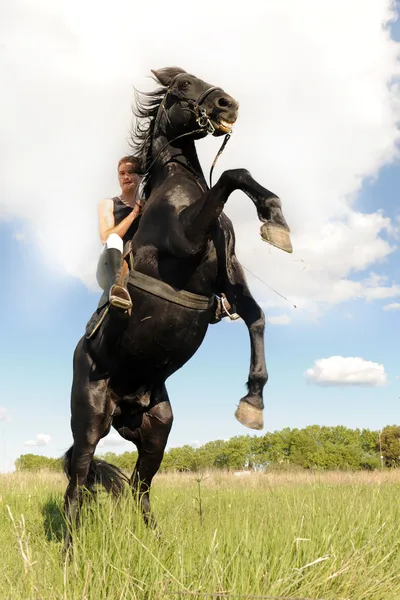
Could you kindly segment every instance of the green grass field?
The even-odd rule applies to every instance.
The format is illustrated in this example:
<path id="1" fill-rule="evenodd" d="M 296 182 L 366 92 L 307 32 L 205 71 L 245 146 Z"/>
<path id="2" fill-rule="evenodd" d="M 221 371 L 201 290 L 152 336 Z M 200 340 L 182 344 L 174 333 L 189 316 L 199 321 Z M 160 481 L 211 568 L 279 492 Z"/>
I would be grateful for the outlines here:
<path id="1" fill-rule="evenodd" d="M 74 549 L 66 561 L 62 551 L 62 519 L 60 512 L 65 484 L 64 477 L 56 473 L 0 475 L 0 600 L 92 600 L 104 600 L 208 598 L 207 594 L 220 593 L 220 597 L 263 595 L 317 599 L 385 600 L 400 599 L 400 472 L 382 473 L 272 474 L 238 478 L 228 474 L 211 474 L 199 484 L 193 475 L 160 475 L 156 477 L 152 492 L 153 507 L 162 531 L 160 540 L 144 526 L 137 513 L 134 501 L 128 496 L 117 503 L 101 494 L 98 502 L 85 507 L 83 524 L 76 536 Z"/>

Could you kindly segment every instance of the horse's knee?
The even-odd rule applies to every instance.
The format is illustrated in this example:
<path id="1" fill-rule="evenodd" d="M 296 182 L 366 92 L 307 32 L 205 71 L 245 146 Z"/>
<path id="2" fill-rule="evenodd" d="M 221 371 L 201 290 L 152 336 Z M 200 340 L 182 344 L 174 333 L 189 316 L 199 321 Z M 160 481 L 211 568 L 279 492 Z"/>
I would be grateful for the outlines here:
<path id="1" fill-rule="evenodd" d="M 169 401 L 163 401 L 154 406 L 143 415 L 142 423 L 140 429 L 140 445 L 145 453 L 154 457 L 162 456 L 167 443 L 173 420 L 173 414 Z"/>
<path id="2" fill-rule="evenodd" d="M 219 181 L 224 185 L 230 187 L 230 186 L 234 189 L 244 183 L 251 176 L 250 172 L 246 169 L 242 168 L 235 169 L 230 169 L 223 172 L 221 176 Z"/>
<path id="3" fill-rule="evenodd" d="M 262 309 L 258 307 L 259 309 L 259 313 L 256 320 L 249 326 L 249 329 L 256 335 L 262 336 L 264 335 L 266 319 L 265 320 L 265 315 Z"/>
<path id="4" fill-rule="evenodd" d="M 156 418 L 158 426 L 169 431 L 171 429 L 173 422 L 173 415 L 172 408 L 169 401 L 162 401 L 150 409 L 147 414 L 152 420 Z"/>

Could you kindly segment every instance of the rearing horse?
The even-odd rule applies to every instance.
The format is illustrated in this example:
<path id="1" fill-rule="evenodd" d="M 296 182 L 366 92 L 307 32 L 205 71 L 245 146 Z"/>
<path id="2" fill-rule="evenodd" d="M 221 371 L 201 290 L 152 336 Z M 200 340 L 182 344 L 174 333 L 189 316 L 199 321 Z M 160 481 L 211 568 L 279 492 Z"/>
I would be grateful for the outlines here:
<path id="1" fill-rule="evenodd" d="M 145 522 L 154 522 L 150 510 L 149 490 L 153 478 L 160 466 L 173 420 L 173 416 L 165 382 L 192 357 L 202 343 L 213 315 L 215 294 L 224 292 L 236 313 L 240 315 L 248 327 L 251 347 L 251 357 L 246 396 L 241 399 L 235 415 L 243 425 L 255 429 L 262 429 L 263 391 L 267 378 L 264 350 L 264 313 L 250 293 L 241 267 L 235 255 L 235 239 L 232 224 L 222 210 L 232 191 L 241 190 L 254 202 L 261 225 L 261 235 L 266 241 L 288 252 L 292 251 L 288 226 L 283 215 L 279 198 L 254 180 L 246 169 L 225 170 L 215 185 L 208 187 L 197 156 L 194 142 L 210 133 L 220 136 L 229 132 L 238 115 L 238 102 L 218 87 L 214 87 L 179 68 L 167 68 L 152 72 L 162 87 L 144 97 L 139 105 L 135 140 L 147 174 L 145 188 L 147 201 L 132 241 L 133 268 L 127 283 L 133 304 L 132 314 L 121 314 L 120 309 L 111 306 L 95 336 L 80 339 L 74 354 L 71 405 L 71 425 L 74 443 L 65 456 L 65 469 L 70 481 L 65 496 L 66 518 L 74 520 L 80 507 L 82 486 L 90 488 L 99 480 L 111 491 L 119 491 L 123 475 L 117 468 L 92 458 L 98 442 L 114 427 L 122 437 L 133 442 L 138 448 L 138 460 L 129 484 L 140 494 Z"/>

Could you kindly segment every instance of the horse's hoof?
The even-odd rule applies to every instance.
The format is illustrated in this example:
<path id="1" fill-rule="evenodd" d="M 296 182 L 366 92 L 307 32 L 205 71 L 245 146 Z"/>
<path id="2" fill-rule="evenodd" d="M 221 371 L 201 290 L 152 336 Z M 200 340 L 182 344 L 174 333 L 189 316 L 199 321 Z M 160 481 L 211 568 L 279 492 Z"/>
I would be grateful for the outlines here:
<path id="1" fill-rule="evenodd" d="M 263 241 L 265 241 L 274 246 L 288 253 L 292 253 L 293 251 L 289 231 L 280 226 L 277 226 L 270 223 L 265 223 L 261 226 L 260 233 Z"/>
<path id="2" fill-rule="evenodd" d="M 235 416 L 240 423 L 249 428 L 256 430 L 263 430 L 263 411 L 251 405 L 245 401 L 240 401 L 239 405 L 235 413 Z"/>

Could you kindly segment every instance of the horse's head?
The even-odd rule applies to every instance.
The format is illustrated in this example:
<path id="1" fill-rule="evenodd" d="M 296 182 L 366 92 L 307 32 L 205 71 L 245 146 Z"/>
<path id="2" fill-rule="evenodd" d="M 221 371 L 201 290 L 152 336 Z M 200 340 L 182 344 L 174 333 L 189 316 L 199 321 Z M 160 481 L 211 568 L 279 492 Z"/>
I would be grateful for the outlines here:
<path id="1" fill-rule="evenodd" d="M 226 93 L 222 88 L 213 86 L 177 67 L 171 67 L 152 71 L 156 78 L 167 90 L 161 109 L 166 112 L 171 133 L 175 136 L 186 132 L 193 131 L 193 139 L 197 139 L 211 133 L 216 137 L 230 132 L 238 116 L 238 102 Z"/>

